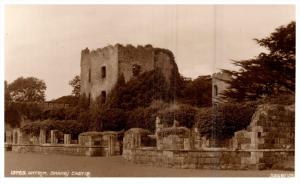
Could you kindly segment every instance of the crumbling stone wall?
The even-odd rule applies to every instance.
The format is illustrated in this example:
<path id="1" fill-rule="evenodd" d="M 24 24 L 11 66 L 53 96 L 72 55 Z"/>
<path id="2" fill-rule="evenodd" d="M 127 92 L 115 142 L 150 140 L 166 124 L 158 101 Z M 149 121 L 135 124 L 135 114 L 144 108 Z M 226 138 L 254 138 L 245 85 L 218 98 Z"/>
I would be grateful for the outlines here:
<path id="1" fill-rule="evenodd" d="M 233 147 L 239 149 L 294 149 L 295 131 L 295 106 L 293 105 L 288 106 L 264 104 L 259 106 L 253 116 L 250 124 L 247 129 L 236 132 L 233 138 Z"/>
<path id="2" fill-rule="evenodd" d="M 123 75 L 125 79 L 125 82 L 128 82 L 133 76 L 134 78 L 133 71 L 133 67 L 135 66 L 140 68 L 139 71 L 140 74 L 154 69 L 154 48 L 151 46 L 141 47 L 143 46 L 134 47 L 130 45 L 125 46 L 119 45 L 118 48 L 118 59 L 119 63 L 118 67 L 119 69 L 120 75 Z"/>

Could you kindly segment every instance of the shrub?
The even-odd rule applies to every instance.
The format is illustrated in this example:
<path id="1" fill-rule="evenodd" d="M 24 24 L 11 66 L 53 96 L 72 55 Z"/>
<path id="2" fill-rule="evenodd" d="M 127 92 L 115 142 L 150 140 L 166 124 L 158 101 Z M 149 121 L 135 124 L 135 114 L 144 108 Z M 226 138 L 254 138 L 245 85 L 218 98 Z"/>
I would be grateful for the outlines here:
<path id="1" fill-rule="evenodd" d="M 213 109 L 212 107 L 209 107 L 205 108 L 201 108 L 197 110 L 195 118 L 195 127 L 197 127 L 198 128 L 201 135 L 205 135 L 210 136 L 213 130 L 213 113 Z"/>
<path id="2" fill-rule="evenodd" d="M 199 128 L 200 133 L 209 137 L 214 137 L 220 139 L 229 138 L 233 136 L 236 131 L 244 129 L 250 124 L 252 116 L 257 108 L 258 102 L 248 102 L 246 103 L 236 103 L 220 104 L 211 108 L 201 108 L 197 113 L 195 122 L 195 126 Z"/>
<path id="3" fill-rule="evenodd" d="M 20 126 L 21 116 L 21 115 L 16 107 L 12 104 L 7 104 L 6 102 L 5 107 L 5 125 L 8 125 L 13 128 L 18 127 Z"/>
<path id="4" fill-rule="evenodd" d="M 149 107 L 146 108 L 140 107 L 128 112 L 127 113 L 127 120 L 126 129 L 135 128 L 141 128 L 146 129 L 152 132 L 154 132 L 155 128 L 155 121 L 157 109 Z"/>
<path id="5" fill-rule="evenodd" d="M 84 128 L 84 129 L 89 130 L 89 126 L 90 127 L 92 122 L 94 121 L 94 117 L 92 112 L 88 110 L 86 111 L 81 110 L 80 112 L 79 110 L 79 114 L 77 120 Z"/>
<path id="6" fill-rule="evenodd" d="M 70 107 L 65 109 L 65 119 L 68 120 L 77 120 L 80 112 L 80 109 L 76 106 L 74 107 Z"/>
<path id="7" fill-rule="evenodd" d="M 91 116 L 92 120 L 91 121 L 90 130 L 97 131 L 108 131 L 106 130 L 115 131 L 119 131 L 123 129 L 125 129 L 126 121 L 126 116 L 125 112 L 121 109 L 115 108 L 101 108 L 93 111 Z"/>
<path id="8" fill-rule="evenodd" d="M 179 122 L 179 126 L 182 126 L 190 128 L 193 126 L 195 117 L 197 110 L 198 109 L 190 105 L 182 104 L 172 104 L 167 107 L 168 108 L 161 109 L 158 113 L 158 115 L 165 126 L 169 127 L 173 125 L 174 120 L 176 120 Z"/>
<path id="9" fill-rule="evenodd" d="M 21 126 L 21 130 L 28 134 L 36 136 L 38 136 L 41 128 L 47 131 L 54 130 L 58 130 L 64 132 L 62 133 L 70 134 L 73 136 L 71 137 L 76 137 L 81 133 L 87 131 L 84 126 L 80 123 L 76 121 L 72 120 L 45 120 L 41 121 L 36 121 L 28 123 L 22 127 Z"/>
<path id="10" fill-rule="evenodd" d="M 165 127 L 169 127 L 173 125 L 174 119 L 175 119 L 180 123 L 179 126 L 183 126 L 191 128 L 193 126 L 195 115 L 197 111 L 196 108 L 193 107 L 189 105 L 181 104 L 168 104 L 161 101 L 154 101 L 150 106 L 145 108 L 141 107 L 135 109 L 127 112 L 127 123 L 126 127 L 127 129 L 134 128 L 142 128 L 147 129 L 153 132 L 155 131 L 155 120 L 157 115 L 161 118 L 161 122 L 163 123 Z"/>
<path id="11" fill-rule="evenodd" d="M 27 119 L 33 121 L 40 119 L 42 114 L 42 109 L 35 103 L 15 103 L 11 102 L 13 103 L 5 103 L 5 124 L 10 125 L 12 128 L 19 127 L 22 119 Z"/>

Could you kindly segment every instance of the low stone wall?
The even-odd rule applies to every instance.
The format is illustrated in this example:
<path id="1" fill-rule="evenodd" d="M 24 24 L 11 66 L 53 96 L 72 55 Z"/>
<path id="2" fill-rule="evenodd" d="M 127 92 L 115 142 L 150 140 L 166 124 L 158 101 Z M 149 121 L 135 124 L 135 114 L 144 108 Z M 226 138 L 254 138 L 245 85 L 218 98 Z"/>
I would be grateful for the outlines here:
<path id="1" fill-rule="evenodd" d="M 127 160 L 137 164 L 142 164 L 160 167 L 182 168 L 187 169 L 262 169 L 273 168 L 277 163 L 281 163 L 290 158 L 294 158 L 294 150 L 279 149 L 275 150 L 274 149 L 256 150 L 232 150 L 222 149 L 214 148 L 216 149 L 198 150 L 158 150 L 155 148 L 138 148 L 132 149 L 123 150 L 123 157 Z M 285 169 L 277 166 L 276 169 Z"/>
<path id="2" fill-rule="evenodd" d="M 5 149 L 6 151 L 23 152 L 32 152 L 48 154 L 66 154 L 70 155 L 93 156 L 105 156 L 122 155 L 122 144 L 123 132 L 114 132 L 110 131 L 104 132 L 84 132 L 79 135 L 79 145 L 77 140 L 71 140 L 71 134 L 65 134 L 57 130 L 47 131 L 51 134 L 49 138 L 51 143 L 47 143 L 47 133 L 45 130 L 41 129 L 39 137 L 29 135 L 19 129 L 14 129 L 12 134 L 13 138 L 12 143 L 6 143 Z M 77 144 L 73 144 L 74 141 Z"/>
<path id="3" fill-rule="evenodd" d="M 76 144 L 64 145 L 66 144 L 42 144 L 38 145 L 26 144 L 13 144 L 12 147 L 12 151 L 21 153 L 30 152 L 36 153 L 51 154 L 65 154 L 69 155 L 88 156 L 107 156 L 108 151 L 108 147 L 98 146 L 83 146 Z"/>

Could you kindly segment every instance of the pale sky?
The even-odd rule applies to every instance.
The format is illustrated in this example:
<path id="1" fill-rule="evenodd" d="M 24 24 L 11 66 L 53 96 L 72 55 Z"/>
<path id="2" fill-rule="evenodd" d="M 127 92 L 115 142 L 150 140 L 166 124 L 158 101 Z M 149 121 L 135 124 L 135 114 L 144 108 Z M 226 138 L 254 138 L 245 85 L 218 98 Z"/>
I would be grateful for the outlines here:
<path id="1" fill-rule="evenodd" d="M 155 47 L 167 48 L 173 51 L 180 72 L 183 76 L 194 78 L 200 75 L 211 74 L 221 68 L 234 69 L 231 60 L 249 59 L 264 50 L 254 42 L 252 38 L 262 38 L 268 35 L 280 25 L 285 25 L 295 19 L 295 6 L 271 5 L 242 5 L 211 6 L 207 5 L 171 6 L 156 6 L 142 5 L 138 6 L 78 5 L 6 5 L 5 10 L 5 78 L 9 83 L 21 76 L 33 76 L 45 80 L 47 87 L 45 99 L 49 100 L 70 94 L 72 89 L 67 82 L 80 73 L 80 51 L 87 47 L 94 49 L 118 43 L 124 44 L 141 45 L 151 44 Z"/>

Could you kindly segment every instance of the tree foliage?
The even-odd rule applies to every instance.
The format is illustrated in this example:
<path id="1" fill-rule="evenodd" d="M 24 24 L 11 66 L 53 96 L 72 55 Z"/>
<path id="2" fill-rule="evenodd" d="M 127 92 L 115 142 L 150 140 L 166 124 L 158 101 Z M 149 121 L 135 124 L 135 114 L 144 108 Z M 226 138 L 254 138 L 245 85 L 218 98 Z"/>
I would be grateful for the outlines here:
<path id="1" fill-rule="evenodd" d="M 5 126 L 9 125 L 11 128 L 15 128 L 20 126 L 21 118 L 21 116 L 18 110 L 15 105 L 9 104 L 8 103 L 6 104 L 5 105 L 4 117 L 5 121 Z"/>
<path id="2" fill-rule="evenodd" d="M 22 78 L 24 77 L 20 77 L 8 85 L 7 89 L 9 92 L 10 97 L 13 102 L 43 102 L 45 99 L 45 95 L 46 85 L 44 81 L 36 78 L 34 77 Z"/>
<path id="3" fill-rule="evenodd" d="M 253 100 L 268 96 L 277 95 L 281 93 L 295 93 L 295 29 L 296 23 L 293 21 L 286 26 L 282 26 L 278 28 L 266 38 L 260 39 L 254 39 L 258 44 L 268 50 L 268 52 L 263 52 L 254 58 L 248 60 L 234 61 L 235 65 L 240 67 L 239 71 L 222 70 L 232 75 L 233 79 L 225 82 L 228 82 L 231 87 L 222 94 L 227 98 L 239 101 L 248 100 Z"/>
<path id="4" fill-rule="evenodd" d="M 259 102 L 236 103 L 235 101 L 234 103 L 218 104 L 220 105 L 207 108 L 200 108 L 197 112 L 195 119 L 195 125 L 199 130 L 200 134 L 215 138 L 220 140 L 232 137 L 236 131 L 246 129 L 249 124 Z"/>
<path id="5" fill-rule="evenodd" d="M 197 110 L 198 109 L 190 105 L 184 104 L 171 104 L 164 108 L 159 110 L 157 114 L 161 119 L 165 127 L 169 127 L 173 126 L 174 120 L 176 120 L 179 122 L 179 126 L 182 126 L 190 128 L 194 125 L 194 121 Z"/>
<path id="6" fill-rule="evenodd" d="M 126 115 L 123 109 L 113 108 L 104 108 L 100 109 L 97 109 L 97 110 L 93 112 L 93 119 L 94 119 L 91 124 L 90 127 L 91 130 L 102 131 L 119 131 L 125 129 L 126 123 Z"/>
<path id="7" fill-rule="evenodd" d="M 11 101 L 11 97 L 9 91 L 7 81 L 4 81 L 4 85 L 5 85 L 4 91 L 5 97 L 4 96 L 5 103 L 6 103 Z"/>
<path id="8" fill-rule="evenodd" d="M 22 131 L 26 132 L 28 134 L 35 135 L 33 136 L 38 136 L 41 128 L 47 131 L 54 130 L 58 130 L 63 132 L 67 134 L 71 134 L 73 136 L 71 137 L 77 138 L 78 135 L 83 132 L 88 131 L 83 125 L 76 121 L 72 120 L 53 120 L 49 119 L 45 120 L 39 121 L 35 121 L 28 123 L 21 127 Z"/>
<path id="9" fill-rule="evenodd" d="M 79 97 L 80 95 L 80 86 L 81 88 L 80 82 L 81 80 L 79 75 L 76 75 L 70 82 L 69 80 L 69 85 L 71 85 L 73 89 L 72 90 L 72 95 L 76 96 L 74 97 Z"/>
<path id="10" fill-rule="evenodd" d="M 108 105 L 112 108 L 119 108 L 127 110 L 133 109 L 139 107 L 146 107 L 150 105 L 152 101 L 157 100 L 162 100 L 168 102 L 173 100 L 175 91 L 179 91 L 179 89 L 174 90 L 174 88 L 168 88 L 168 86 L 165 78 L 161 71 L 162 70 L 157 69 L 141 74 L 138 79 L 134 78 L 129 81 L 126 84 L 121 74 L 116 85 L 110 94 L 108 98 Z"/>
<path id="11" fill-rule="evenodd" d="M 181 102 L 189 104 L 195 106 L 200 107 L 204 107 L 211 106 L 212 102 L 212 80 L 211 76 L 199 76 L 199 77 L 193 80 L 185 80 L 184 79 L 185 83 L 184 87 L 181 92 L 182 96 L 180 99 Z"/>
<path id="12" fill-rule="evenodd" d="M 168 104 L 162 101 L 158 100 L 151 102 L 150 106 L 146 107 L 139 107 L 132 110 L 126 112 L 127 116 L 126 129 L 135 128 L 143 128 L 149 130 L 153 132 L 155 131 L 155 120 L 157 115 L 158 117 L 158 112 L 162 109 L 164 109 L 168 107 Z"/>
<path id="13" fill-rule="evenodd" d="M 43 117 L 43 113 L 42 110 L 38 104 L 34 103 L 23 103 L 11 102 L 5 104 L 5 125 L 8 125 L 13 128 L 19 127 L 21 125 L 21 121 L 24 120 L 34 121 L 42 118 Z"/>

